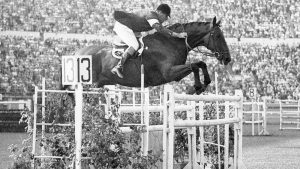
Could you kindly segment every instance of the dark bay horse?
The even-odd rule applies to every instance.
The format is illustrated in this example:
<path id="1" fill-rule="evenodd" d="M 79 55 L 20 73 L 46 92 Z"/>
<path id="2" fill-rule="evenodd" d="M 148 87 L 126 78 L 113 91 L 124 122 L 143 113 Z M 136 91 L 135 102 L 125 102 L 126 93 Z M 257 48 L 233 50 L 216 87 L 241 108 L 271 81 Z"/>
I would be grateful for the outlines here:
<path id="1" fill-rule="evenodd" d="M 204 46 L 209 49 L 216 58 L 223 64 L 227 65 L 231 60 L 229 50 L 222 32 L 220 28 L 220 22 L 217 22 L 215 17 L 212 22 L 194 22 L 183 24 L 175 24 L 169 27 L 169 29 L 175 32 L 187 32 L 188 36 L 186 40 L 172 37 L 157 32 L 143 38 L 145 46 L 145 49 L 141 55 L 134 59 L 130 59 L 125 63 L 123 71 L 124 78 L 119 78 L 118 76 L 111 73 L 111 69 L 116 65 L 119 60 L 113 57 L 111 53 L 112 46 L 88 46 L 76 52 L 77 55 L 92 55 L 93 82 L 97 84 L 98 87 L 102 87 L 105 85 L 111 85 L 118 84 L 130 87 L 140 87 L 141 83 L 141 69 L 140 65 L 144 63 L 145 77 L 145 87 L 156 86 L 173 81 L 179 81 L 188 75 L 193 71 L 195 80 L 194 87 L 197 94 L 202 93 L 211 82 L 207 69 L 207 65 L 202 61 L 194 63 L 186 64 L 188 52 L 199 46 Z M 200 83 L 199 68 L 202 69 L 204 76 L 204 84 Z"/>

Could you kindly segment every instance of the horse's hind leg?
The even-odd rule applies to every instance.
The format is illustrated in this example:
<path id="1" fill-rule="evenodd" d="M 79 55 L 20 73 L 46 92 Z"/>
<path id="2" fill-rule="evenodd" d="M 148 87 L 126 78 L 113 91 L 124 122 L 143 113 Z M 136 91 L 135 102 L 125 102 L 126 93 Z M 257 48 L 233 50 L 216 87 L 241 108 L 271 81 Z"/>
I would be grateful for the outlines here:
<path id="1" fill-rule="evenodd" d="M 192 69 L 190 65 L 175 65 L 177 66 L 172 66 L 170 69 L 170 67 L 163 70 L 162 71 L 163 76 L 166 81 L 168 82 L 175 81 L 179 81 L 183 78 L 190 74 L 192 71 Z"/>

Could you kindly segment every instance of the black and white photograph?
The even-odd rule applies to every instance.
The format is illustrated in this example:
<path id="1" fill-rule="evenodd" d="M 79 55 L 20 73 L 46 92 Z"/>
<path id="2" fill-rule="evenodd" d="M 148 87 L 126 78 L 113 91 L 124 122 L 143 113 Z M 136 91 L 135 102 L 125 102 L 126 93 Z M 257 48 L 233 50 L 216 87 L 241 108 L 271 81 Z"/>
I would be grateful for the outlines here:
<path id="1" fill-rule="evenodd" d="M 296 0 L 47 0 L 0 0 L 0 169 L 300 169 L 300 1 Z"/>

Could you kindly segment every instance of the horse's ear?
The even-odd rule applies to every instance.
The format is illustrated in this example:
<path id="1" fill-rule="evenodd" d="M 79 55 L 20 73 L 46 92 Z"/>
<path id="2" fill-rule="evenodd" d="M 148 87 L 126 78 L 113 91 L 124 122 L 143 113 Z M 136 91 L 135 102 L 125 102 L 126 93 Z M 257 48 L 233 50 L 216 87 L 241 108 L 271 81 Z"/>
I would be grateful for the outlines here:
<path id="1" fill-rule="evenodd" d="M 212 29 L 215 25 L 216 27 L 216 17 L 214 17 L 210 25 L 210 26 Z"/>
<path id="2" fill-rule="evenodd" d="M 216 24 L 218 26 L 220 26 L 221 22 L 221 18 Z"/>

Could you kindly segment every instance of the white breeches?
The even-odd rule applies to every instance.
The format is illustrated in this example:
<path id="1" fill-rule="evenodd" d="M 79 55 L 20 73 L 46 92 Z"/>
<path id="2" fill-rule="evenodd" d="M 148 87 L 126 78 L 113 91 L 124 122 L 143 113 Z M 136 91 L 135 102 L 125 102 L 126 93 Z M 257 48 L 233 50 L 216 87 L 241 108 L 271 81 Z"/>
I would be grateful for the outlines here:
<path id="1" fill-rule="evenodd" d="M 136 38 L 134 33 L 131 29 L 124 25 L 116 21 L 115 26 L 114 24 L 114 29 L 113 29 L 120 38 L 123 41 L 128 45 L 132 47 L 137 51 L 139 47 L 139 44 Z"/>

